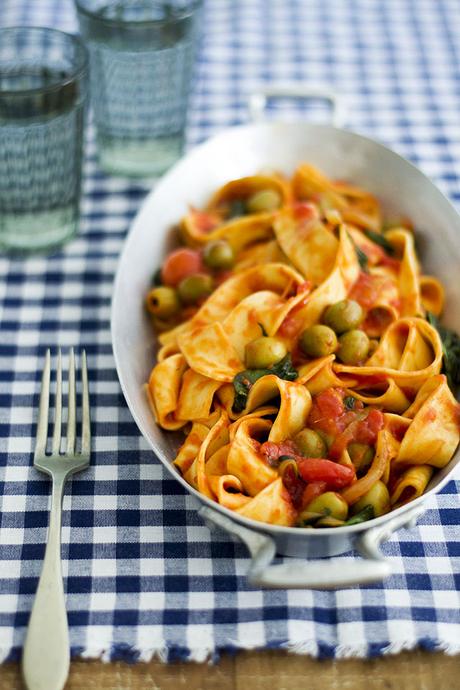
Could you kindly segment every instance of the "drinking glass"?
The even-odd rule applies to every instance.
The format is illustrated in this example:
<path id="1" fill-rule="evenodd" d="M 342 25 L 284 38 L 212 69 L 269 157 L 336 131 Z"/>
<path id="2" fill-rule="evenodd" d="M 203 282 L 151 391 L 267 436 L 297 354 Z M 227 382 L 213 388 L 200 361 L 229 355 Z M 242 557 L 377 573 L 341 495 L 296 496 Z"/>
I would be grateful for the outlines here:
<path id="1" fill-rule="evenodd" d="M 84 112 L 87 93 L 87 52 L 78 38 L 56 30 L 36 27 L 13 27 L 0 30 L 0 249 L 13 252 L 27 253 L 56 247 L 73 236 L 77 229 L 79 217 Z"/>
<path id="2" fill-rule="evenodd" d="M 91 99 L 96 128 L 98 150 L 101 167 L 107 171 L 132 176 L 154 176 L 163 172 L 180 156 L 183 145 L 187 105 L 200 26 L 202 0 L 176 0 L 172 1 L 146 0 L 75 0 L 81 33 L 89 50 L 90 62 Z"/>

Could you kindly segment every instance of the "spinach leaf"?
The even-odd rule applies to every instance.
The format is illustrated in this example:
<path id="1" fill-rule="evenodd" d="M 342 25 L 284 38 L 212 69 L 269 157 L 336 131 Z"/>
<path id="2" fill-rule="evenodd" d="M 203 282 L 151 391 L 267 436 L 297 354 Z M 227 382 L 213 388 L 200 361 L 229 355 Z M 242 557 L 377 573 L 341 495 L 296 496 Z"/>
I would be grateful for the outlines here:
<path id="1" fill-rule="evenodd" d="M 367 272 L 368 270 L 368 258 L 365 252 L 363 252 L 355 243 L 355 249 L 357 256 L 359 264 L 362 270 Z"/>
<path id="2" fill-rule="evenodd" d="M 394 249 L 393 247 L 383 234 L 377 233 L 371 230 L 364 230 L 364 234 L 373 242 L 383 248 L 386 253 L 390 256 L 394 256 Z"/>
<path id="3" fill-rule="evenodd" d="M 251 370 L 244 370 L 236 375 L 233 380 L 233 385 L 235 393 L 233 407 L 233 412 L 240 412 L 245 408 L 249 391 L 253 384 L 260 378 L 271 373 L 273 373 L 266 369 L 255 369 Z"/>
<path id="4" fill-rule="evenodd" d="M 241 199 L 234 199 L 231 203 L 228 215 L 228 220 L 240 217 L 247 213 L 245 201 Z"/>
<path id="5" fill-rule="evenodd" d="M 348 410 L 353 410 L 355 406 L 356 398 L 355 398 L 352 396 L 346 396 L 343 401 L 345 406 Z"/>
<path id="6" fill-rule="evenodd" d="M 264 369 L 248 369 L 238 373 L 234 378 L 233 383 L 235 394 L 233 406 L 233 412 L 240 412 L 245 408 L 249 391 L 255 382 L 260 378 L 267 375 L 273 374 L 282 379 L 292 381 L 298 377 L 298 371 L 293 367 L 290 354 L 287 354 L 282 360 L 268 368 Z"/>
<path id="7" fill-rule="evenodd" d="M 347 526 L 361 523 L 369 520 L 375 518 L 375 513 L 374 508 L 371 504 L 367 505 L 360 511 L 355 515 L 349 519 L 343 524 Z"/>
<path id="8" fill-rule="evenodd" d="M 350 234 L 349 233 L 349 237 L 354 246 L 358 261 L 360 266 L 363 271 L 367 272 L 368 270 L 368 258 L 366 254 L 359 247 L 354 240 Z"/>
<path id="9" fill-rule="evenodd" d="M 262 336 L 267 337 L 268 335 L 268 334 L 265 329 L 263 324 L 260 322 L 258 322 L 258 326 L 260 327 L 262 334 Z"/>
<path id="10" fill-rule="evenodd" d="M 162 271 L 160 266 L 154 273 L 152 277 L 151 284 L 151 285 L 156 287 L 161 286 L 162 286 Z"/>
<path id="11" fill-rule="evenodd" d="M 325 517 L 330 516 L 331 511 L 328 509 L 326 509 L 320 513 L 315 512 L 303 511 L 299 516 L 297 523 L 297 527 L 311 527 L 315 525 L 318 521 Z"/>
<path id="12" fill-rule="evenodd" d="M 455 393 L 457 388 L 460 384 L 460 337 L 456 332 L 442 325 L 434 314 L 427 312 L 427 320 L 438 332 L 441 338 L 443 353 L 443 373 L 445 373 L 449 387 Z"/>
<path id="13" fill-rule="evenodd" d="M 272 373 L 283 380 L 292 381 L 296 380 L 298 377 L 298 372 L 293 366 L 290 354 L 287 354 L 284 358 L 277 363 L 269 367 L 269 373 Z"/>

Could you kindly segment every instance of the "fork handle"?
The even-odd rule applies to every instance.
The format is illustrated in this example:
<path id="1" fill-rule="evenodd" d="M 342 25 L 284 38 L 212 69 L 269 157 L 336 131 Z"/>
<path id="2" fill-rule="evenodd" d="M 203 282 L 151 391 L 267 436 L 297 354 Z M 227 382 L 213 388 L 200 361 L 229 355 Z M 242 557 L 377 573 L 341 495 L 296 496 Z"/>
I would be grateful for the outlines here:
<path id="1" fill-rule="evenodd" d="M 22 673 L 27 690 L 62 690 L 68 675 L 70 659 L 68 625 L 65 604 L 61 562 L 61 518 L 63 493 L 66 476 L 59 473 L 57 477 L 53 476 L 52 491 L 52 501 L 47 544 L 43 566 L 30 618 L 25 641 L 22 660 Z"/>

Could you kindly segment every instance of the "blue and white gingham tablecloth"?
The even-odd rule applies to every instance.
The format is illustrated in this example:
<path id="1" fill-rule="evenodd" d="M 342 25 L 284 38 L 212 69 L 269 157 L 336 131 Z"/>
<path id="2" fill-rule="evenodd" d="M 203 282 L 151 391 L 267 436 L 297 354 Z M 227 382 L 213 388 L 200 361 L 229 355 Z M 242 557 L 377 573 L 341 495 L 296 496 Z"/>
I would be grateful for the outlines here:
<path id="1" fill-rule="evenodd" d="M 149 185 L 105 176 L 97 166 L 92 131 L 88 134 L 82 225 L 79 237 L 54 256 L 0 262 L 0 661 L 19 656 L 43 558 L 51 486 L 46 477 L 31 468 L 40 372 L 46 347 L 84 346 L 89 354 L 94 441 L 91 468 L 71 481 L 63 504 L 63 563 L 73 656 L 148 660 L 155 654 L 166 660 L 216 658 L 222 650 L 281 647 L 321 657 L 372 656 L 417 646 L 460 653 L 459 587 L 460 573 L 459 482 L 451 481 L 434 500 L 415 529 L 399 531 L 383 548 L 395 572 L 384 584 L 339 591 L 258 591 L 246 585 L 247 552 L 222 534 L 211 534 L 197 517 L 194 502 L 153 457 L 129 414 L 118 384 L 110 342 L 109 318 L 112 283 L 120 250 L 130 224 L 148 190 Z M 456 0 L 210 0 L 205 3 L 205 33 L 189 117 L 188 140 L 190 146 L 224 127 L 245 121 L 248 95 L 266 82 L 291 82 L 329 86 L 343 94 L 349 106 L 349 127 L 382 141 L 418 164 L 456 204 L 460 204 L 460 3 Z M 75 32 L 76 22 L 71 0 L 1 0 L 0 25 L 47 25 Z"/>

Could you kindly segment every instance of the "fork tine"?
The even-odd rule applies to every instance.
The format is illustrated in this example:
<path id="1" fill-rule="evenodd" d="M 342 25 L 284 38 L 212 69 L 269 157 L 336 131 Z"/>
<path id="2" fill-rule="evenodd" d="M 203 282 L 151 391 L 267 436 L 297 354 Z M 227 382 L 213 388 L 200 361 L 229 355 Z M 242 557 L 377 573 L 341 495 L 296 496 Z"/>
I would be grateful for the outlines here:
<path id="1" fill-rule="evenodd" d="M 46 450 L 48 427 L 49 399 L 51 362 L 50 359 L 50 349 L 46 351 L 45 365 L 42 376 L 41 390 L 40 397 L 35 450 L 35 457 L 45 454 Z"/>
<path id="2" fill-rule="evenodd" d="M 67 432 L 67 437 L 66 454 L 74 454 L 75 450 L 76 420 L 76 407 L 75 372 L 75 361 L 74 350 L 72 347 L 70 351 L 69 362 L 68 387 L 68 409 Z"/>
<path id="3" fill-rule="evenodd" d="M 90 455 L 90 419 L 89 394 L 86 353 L 84 349 L 82 353 L 81 364 L 82 392 L 82 438 L 81 451 L 82 455 Z"/>
<path id="4" fill-rule="evenodd" d="M 59 454 L 61 442 L 61 430 L 62 408 L 62 373 L 61 350 L 59 348 L 57 361 L 56 384 L 55 409 L 55 416 L 52 445 L 52 455 Z"/>

